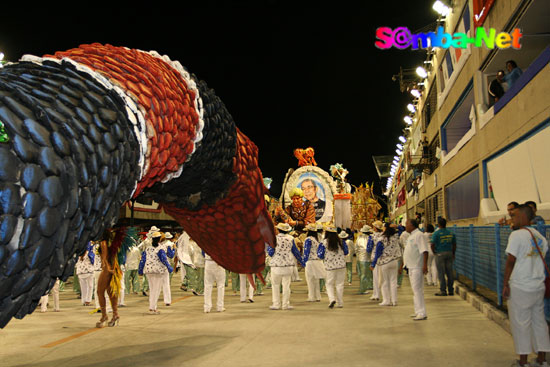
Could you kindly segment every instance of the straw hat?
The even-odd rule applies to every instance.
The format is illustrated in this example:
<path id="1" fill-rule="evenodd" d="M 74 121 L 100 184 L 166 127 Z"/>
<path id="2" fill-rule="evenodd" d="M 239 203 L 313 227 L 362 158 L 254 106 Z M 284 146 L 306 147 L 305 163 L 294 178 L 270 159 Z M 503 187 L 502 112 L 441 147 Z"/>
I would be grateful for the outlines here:
<path id="1" fill-rule="evenodd" d="M 158 231 L 155 231 L 157 232 L 153 232 L 151 235 L 151 238 L 155 238 L 163 236 L 162 235 L 162 233 Z"/>
<path id="2" fill-rule="evenodd" d="M 317 231 L 317 225 L 314 223 L 309 223 L 305 228 L 306 231 Z"/>
<path id="3" fill-rule="evenodd" d="M 360 232 L 365 233 L 371 232 L 372 231 L 372 227 L 369 227 L 371 226 L 365 224 L 360 230 Z"/>
<path id="4" fill-rule="evenodd" d="M 290 232 L 292 229 L 292 227 L 287 223 L 278 223 L 276 227 L 278 230 L 286 232 Z"/>
<path id="5" fill-rule="evenodd" d="M 149 231 L 149 233 L 151 233 L 156 232 L 161 230 L 155 226 L 152 226 Z"/>
<path id="6" fill-rule="evenodd" d="M 374 227 L 380 230 L 383 230 L 383 223 L 380 221 L 378 220 L 372 223 L 373 227 Z"/>
<path id="7" fill-rule="evenodd" d="M 168 239 L 174 238 L 173 237 L 173 235 L 169 232 L 165 232 L 165 238 Z"/>
<path id="8" fill-rule="evenodd" d="M 323 224 L 321 223 L 317 223 L 316 226 L 316 230 L 318 231 L 323 230 Z"/>
<path id="9" fill-rule="evenodd" d="M 324 230 L 328 232 L 332 232 L 336 233 L 337 231 L 338 230 L 334 227 L 330 226 L 331 227 L 328 227 Z"/>
<path id="10" fill-rule="evenodd" d="M 349 237 L 348 233 L 344 230 L 342 230 L 338 235 L 339 238 L 344 239 L 348 238 Z"/>

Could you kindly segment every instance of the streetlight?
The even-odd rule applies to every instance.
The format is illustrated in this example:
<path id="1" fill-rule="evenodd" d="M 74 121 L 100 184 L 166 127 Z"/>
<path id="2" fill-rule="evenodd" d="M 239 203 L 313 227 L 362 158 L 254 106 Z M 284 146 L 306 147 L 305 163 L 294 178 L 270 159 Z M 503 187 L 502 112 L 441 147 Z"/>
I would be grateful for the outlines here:
<path id="1" fill-rule="evenodd" d="M 396 147 L 401 150 L 403 150 L 403 145 L 398 143 L 397 145 L 396 143 Z"/>
<path id="2" fill-rule="evenodd" d="M 424 79 L 427 78 L 428 74 L 426 70 L 422 67 L 420 66 L 416 68 L 416 71 L 417 75 Z"/>
<path id="3" fill-rule="evenodd" d="M 402 153 L 402 150 L 398 149 L 396 149 L 396 153 L 399 155 L 403 154 Z"/>
<path id="4" fill-rule="evenodd" d="M 410 91 L 411 95 L 412 95 L 416 98 L 420 98 L 421 96 L 421 92 L 417 89 L 415 88 Z"/>
<path id="5" fill-rule="evenodd" d="M 403 136 L 399 136 L 399 138 L 398 138 L 402 143 L 406 143 L 406 138 Z"/>
<path id="6" fill-rule="evenodd" d="M 412 125 L 413 123 L 413 121 L 411 117 L 410 116 L 406 116 L 405 115 L 404 120 L 408 125 Z"/>
<path id="7" fill-rule="evenodd" d="M 407 108 L 411 113 L 415 113 L 416 111 L 416 110 L 413 104 L 409 104 L 408 103 Z"/>
<path id="8" fill-rule="evenodd" d="M 451 8 L 444 4 L 442 1 L 438 0 L 436 1 L 435 1 L 432 7 L 437 13 L 444 17 L 445 17 L 451 12 Z"/>

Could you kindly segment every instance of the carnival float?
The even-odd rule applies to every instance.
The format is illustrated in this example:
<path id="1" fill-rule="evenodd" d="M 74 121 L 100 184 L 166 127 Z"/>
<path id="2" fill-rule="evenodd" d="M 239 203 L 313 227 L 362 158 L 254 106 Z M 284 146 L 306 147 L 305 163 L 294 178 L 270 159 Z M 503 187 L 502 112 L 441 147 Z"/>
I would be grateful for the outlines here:
<path id="1" fill-rule="evenodd" d="M 0 326 L 4 327 L 12 317 L 21 318 L 35 310 L 41 296 L 50 290 L 58 278 L 65 281 L 72 274 L 78 256 L 83 254 L 89 241 L 98 238 L 116 223 L 121 205 L 141 195 L 157 201 L 215 261 L 228 270 L 239 273 L 257 274 L 264 268 L 265 244 L 275 246 L 274 228 L 264 200 L 265 187 L 258 163 L 258 148 L 237 127 L 223 103 L 205 83 L 187 71 L 180 63 L 158 53 L 94 43 L 43 57 L 24 55 L 19 62 L 5 64 L 0 73 Z"/>

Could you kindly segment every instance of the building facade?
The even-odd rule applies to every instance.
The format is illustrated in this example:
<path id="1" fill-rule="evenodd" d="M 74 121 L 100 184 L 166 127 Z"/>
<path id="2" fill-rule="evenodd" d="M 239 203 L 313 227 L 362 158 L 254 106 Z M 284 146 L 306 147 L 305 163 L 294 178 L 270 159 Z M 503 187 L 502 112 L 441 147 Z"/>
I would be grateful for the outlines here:
<path id="1" fill-rule="evenodd" d="M 482 225 L 496 222 L 506 215 L 506 205 L 513 201 L 520 203 L 531 200 L 537 203 L 538 213 L 549 223 L 550 216 L 550 2 L 546 0 L 454 0 L 452 4 L 452 11 L 440 24 L 448 34 L 464 33 L 474 38 L 476 29 L 481 26 L 488 34 L 492 27 L 498 32 L 512 33 L 518 27 L 523 35 L 520 40 L 521 48 L 475 47 L 471 45 L 466 48 L 427 48 L 426 68 L 429 74 L 421 83 L 408 87 L 420 89 L 421 95 L 413 100 L 416 112 L 409 114 L 413 121 L 408 130 L 407 140 L 388 189 L 390 219 L 397 222 L 421 214 L 424 224 L 435 224 L 439 216 L 445 217 L 453 225 Z M 497 101 L 489 93 L 489 87 L 500 69 L 509 74 L 505 64 L 512 59 L 523 72 L 514 82 L 501 83 L 505 92 Z"/>

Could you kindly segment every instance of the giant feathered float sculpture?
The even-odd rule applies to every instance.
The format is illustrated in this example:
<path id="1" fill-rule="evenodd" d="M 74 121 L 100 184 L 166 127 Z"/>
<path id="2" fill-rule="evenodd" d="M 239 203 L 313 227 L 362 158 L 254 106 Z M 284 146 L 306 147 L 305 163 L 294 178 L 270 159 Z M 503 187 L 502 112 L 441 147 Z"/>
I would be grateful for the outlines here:
<path id="1" fill-rule="evenodd" d="M 72 274 L 77 256 L 84 252 L 88 241 L 99 238 L 105 229 L 114 225 L 123 202 L 141 195 L 151 197 L 179 222 L 204 251 L 223 267 L 238 273 L 258 273 L 264 268 L 265 244 L 275 246 L 274 229 L 264 201 L 265 188 L 258 164 L 258 149 L 236 126 L 231 116 L 214 92 L 178 63 L 157 53 L 99 44 L 92 44 L 42 57 L 26 55 L 18 62 L 5 65 L 0 71 L 0 127 L 5 131 L 0 136 L 0 327 L 4 327 L 12 317 L 21 318 L 35 310 L 40 297 L 51 288 L 57 278 L 65 279 Z"/>

